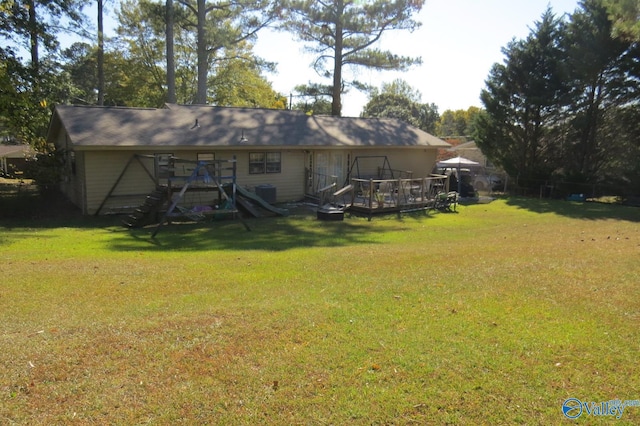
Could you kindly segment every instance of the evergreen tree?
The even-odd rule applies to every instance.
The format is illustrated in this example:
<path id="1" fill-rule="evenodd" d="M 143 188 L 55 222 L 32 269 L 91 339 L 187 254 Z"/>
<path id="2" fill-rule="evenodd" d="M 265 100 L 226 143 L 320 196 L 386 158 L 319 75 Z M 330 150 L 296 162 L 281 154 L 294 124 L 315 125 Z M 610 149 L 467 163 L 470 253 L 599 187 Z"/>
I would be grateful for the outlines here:
<path id="1" fill-rule="evenodd" d="M 332 88 L 333 87 L 310 82 L 305 85 L 299 85 L 295 87 L 296 98 L 300 99 L 292 108 L 295 110 L 300 110 L 309 115 L 331 115 L 331 102 Z"/>
<path id="2" fill-rule="evenodd" d="M 506 57 L 504 64 L 494 64 L 481 96 L 486 113 L 480 114 L 475 122 L 476 126 L 475 138 L 478 145 L 489 159 L 512 176 L 519 176 L 521 183 L 546 177 L 555 169 L 557 131 L 562 122 L 562 110 L 557 107 L 563 103 L 566 89 L 563 73 L 563 52 L 561 48 L 564 24 L 548 9 L 525 40 L 510 42 L 503 52 Z"/>
<path id="3" fill-rule="evenodd" d="M 640 19 L 637 18 L 640 16 L 640 0 L 603 0 L 603 4 L 607 9 L 610 20 L 613 24 L 613 36 L 622 38 L 633 41 L 640 41 Z"/>
<path id="4" fill-rule="evenodd" d="M 631 123 L 639 118 L 636 106 L 640 95 L 640 46 L 628 37 L 617 37 L 611 17 L 601 0 L 584 0 L 568 21 L 556 20 L 548 10 L 526 40 L 512 41 L 504 50 L 506 58 L 504 64 L 494 64 L 481 97 L 486 109 L 476 120 L 476 142 L 486 155 L 513 177 L 519 177 L 519 184 L 532 187 L 544 180 L 555 179 L 577 183 L 626 182 L 626 185 L 637 185 L 638 179 L 638 126 Z"/>
<path id="5" fill-rule="evenodd" d="M 343 68 L 347 66 L 364 67 L 377 70 L 405 70 L 412 65 L 421 63 L 421 59 L 400 56 L 376 48 L 375 43 L 379 41 L 384 33 L 390 30 L 406 30 L 413 31 L 421 25 L 410 17 L 420 11 L 423 4 L 423 0 L 371 0 L 367 1 L 347 0 L 284 0 L 282 4 L 284 11 L 285 28 L 301 40 L 308 43 L 307 50 L 317 56 L 313 66 L 320 76 L 332 79 L 332 115 L 340 117 L 342 109 L 341 95 L 347 87 L 343 77 Z"/>
<path id="6" fill-rule="evenodd" d="M 631 43 L 620 38 L 612 37 L 613 24 L 610 20 L 606 9 L 599 0 L 586 0 L 581 3 L 581 8 L 572 15 L 568 26 L 565 45 L 568 83 L 570 87 L 568 107 L 570 114 L 570 126 L 564 153 L 564 173 L 571 181 L 592 182 L 599 180 L 597 176 L 606 166 L 609 156 L 610 148 L 616 137 L 603 131 L 607 126 L 606 120 L 616 114 L 608 114 L 611 110 L 621 107 L 638 99 L 638 53 Z"/>

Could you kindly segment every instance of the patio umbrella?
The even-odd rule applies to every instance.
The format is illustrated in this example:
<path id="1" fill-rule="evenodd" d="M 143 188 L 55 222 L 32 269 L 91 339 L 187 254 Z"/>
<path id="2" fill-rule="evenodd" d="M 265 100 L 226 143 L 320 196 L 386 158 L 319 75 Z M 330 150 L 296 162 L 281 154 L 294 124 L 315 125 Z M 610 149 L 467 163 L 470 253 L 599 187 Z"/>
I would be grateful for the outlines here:
<path id="1" fill-rule="evenodd" d="M 463 167 L 480 166 L 480 163 L 458 156 L 450 159 L 437 162 L 437 167 L 448 168 L 457 168 L 457 176 L 458 186 L 457 191 L 459 195 L 461 192 L 461 174 L 460 169 Z"/>

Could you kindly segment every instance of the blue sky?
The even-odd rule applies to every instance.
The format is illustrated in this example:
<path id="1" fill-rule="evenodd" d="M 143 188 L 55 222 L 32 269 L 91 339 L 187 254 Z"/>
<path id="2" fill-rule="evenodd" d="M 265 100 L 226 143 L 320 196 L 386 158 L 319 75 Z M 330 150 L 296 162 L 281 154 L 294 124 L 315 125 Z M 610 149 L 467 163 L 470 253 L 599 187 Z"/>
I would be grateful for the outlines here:
<path id="1" fill-rule="evenodd" d="M 383 46 L 398 54 L 423 57 L 423 64 L 407 72 L 374 72 L 360 69 L 355 76 L 361 81 L 379 87 L 382 82 L 389 82 L 401 77 L 422 94 L 422 102 L 437 104 L 440 113 L 447 109 L 466 109 L 471 106 L 481 106 L 479 96 L 492 65 L 503 60 L 501 50 L 512 38 L 523 39 L 549 5 L 557 16 L 573 12 L 578 6 L 578 0 L 428 0 L 416 20 L 422 22 L 422 27 L 414 33 L 390 32 L 384 37 Z M 260 33 L 255 53 L 264 58 L 278 63 L 278 74 L 268 76 L 275 90 L 288 95 L 296 85 L 314 81 L 322 81 L 310 67 L 313 57 L 305 56 L 302 50 L 302 44 L 293 40 L 291 35 L 286 33 Z M 343 96 L 343 116 L 358 116 L 367 100 L 366 95 L 353 90 Z"/>

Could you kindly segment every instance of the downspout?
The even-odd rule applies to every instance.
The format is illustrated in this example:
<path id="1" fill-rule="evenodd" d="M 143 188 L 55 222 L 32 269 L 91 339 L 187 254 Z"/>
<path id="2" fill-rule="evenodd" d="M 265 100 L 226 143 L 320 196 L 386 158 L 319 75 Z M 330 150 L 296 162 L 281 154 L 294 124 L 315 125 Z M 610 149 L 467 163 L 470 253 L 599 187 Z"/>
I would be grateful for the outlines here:
<path id="1" fill-rule="evenodd" d="M 82 215 L 86 215 L 88 214 L 86 190 L 86 184 L 85 179 L 82 179 L 81 190 L 81 197 L 82 203 L 81 201 L 82 209 Z"/>

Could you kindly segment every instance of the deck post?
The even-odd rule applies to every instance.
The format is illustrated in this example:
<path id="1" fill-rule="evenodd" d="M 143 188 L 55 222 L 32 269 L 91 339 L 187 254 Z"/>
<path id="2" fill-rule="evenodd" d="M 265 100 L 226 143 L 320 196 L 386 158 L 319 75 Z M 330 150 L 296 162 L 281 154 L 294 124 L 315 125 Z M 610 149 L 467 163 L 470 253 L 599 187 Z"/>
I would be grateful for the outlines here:
<path id="1" fill-rule="evenodd" d="M 369 215 L 368 220 L 371 221 L 372 217 L 373 206 L 372 203 L 374 196 L 374 189 L 373 180 L 371 177 L 369 180 L 369 189 L 370 193 L 369 200 Z"/>

